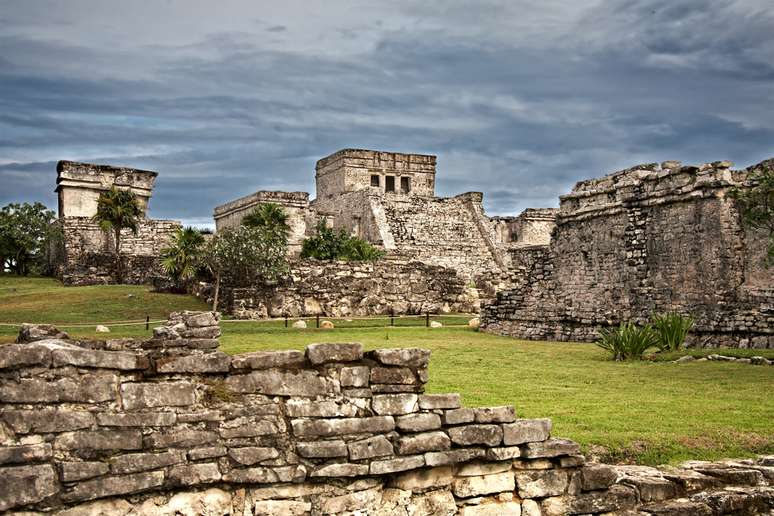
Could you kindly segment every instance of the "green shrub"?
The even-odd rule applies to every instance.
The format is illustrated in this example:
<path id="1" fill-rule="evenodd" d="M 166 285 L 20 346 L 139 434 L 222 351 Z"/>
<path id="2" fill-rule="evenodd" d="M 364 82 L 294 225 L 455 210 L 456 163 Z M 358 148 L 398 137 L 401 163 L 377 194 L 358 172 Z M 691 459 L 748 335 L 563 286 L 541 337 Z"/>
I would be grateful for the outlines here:
<path id="1" fill-rule="evenodd" d="M 620 361 L 625 360 L 641 359 L 646 350 L 652 347 L 656 347 L 658 343 L 658 337 L 656 333 L 650 325 L 640 326 L 630 322 L 623 322 L 618 327 L 600 330 L 600 338 L 594 343 L 598 346 L 610 352 L 614 360 Z"/>
<path id="2" fill-rule="evenodd" d="M 305 239 L 302 244 L 301 257 L 329 261 L 335 260 L 358 261 L 374 261 L 382 257 L 384 253 L 365 240 L 350 235 L 343 229 L 336 230 L 327 226 L 322 220 L 316 227 L 316 235 Z"/>
<path id="3" fill-rule="evenodd" d="M 658 337 L 658 341 L 657 346 L 660 351 L 676 351 L 682 347 L 688 333 L 694 325 L 694 319 L 689 316 L 684 316 L 678 313 L 671 312 L 653 316 L 653 328 Z"/>

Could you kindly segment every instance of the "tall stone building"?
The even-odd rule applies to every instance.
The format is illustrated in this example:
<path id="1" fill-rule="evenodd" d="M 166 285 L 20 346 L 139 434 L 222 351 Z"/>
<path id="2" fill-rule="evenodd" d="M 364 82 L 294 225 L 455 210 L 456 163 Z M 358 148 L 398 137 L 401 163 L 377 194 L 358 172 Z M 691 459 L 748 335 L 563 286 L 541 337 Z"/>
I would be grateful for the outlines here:
<path id="1" fill-rule="evenodd" d="M 747 185 L 749 171 L 763 167 L 774 167 L 773 159 L 743 170 L 731 170 L 731 162 L 716 162 L 699 166 L 681 166 L 679 162 L 641 165 L 596 179 L 579 182 L 570 194 L 562 196 L 550 244 L 512 250 L 512 285 L 482 310 L 482 328 L 489 332 L 530 339 L 591 341 L 598 337 L 598 329 L 629 320 L 644 322 L 655 312 L 675 311 L 693 316 L 697 322 L 690 340 L 694 345 L 774 348 L 774 274 L 765 265 L 767 235 L 744 227 L 730 189 Z"/>
<path id="2" fill-rule="evenodd" d="M 431 155 L 411 154 L 345 148 L 319 160 L 316 165 L 316 198 L 310 202 L 308 194 L 300 192 L 273 192 L 261 191 L 215 208 L 214 217 L 218 231 L 239 224 L 242 218 L 260 203 L 274 202 L 282 205 L 290 216 L 292 231 L 290 246 L 292 251 L 298 252 L 303 238 L 311 234 L 318 221 L 323 220 L 332 227 L 341 228 L 382 248 L 390 255 L 418 261 L 430 265 L 451 268 L 464 277 L 492 288 L 506 279 L 509 262 L 508 248 L 544 243 L 549 239 L 554 217 L 553 210 L 526 211 L 522 216 L 506 220 L 487 218 L 483 208 L 483 193 L 470 192 L 451 197 L 436 197 L 435 192 L 436 157 Z"/>
<path id="3" fill-rule="evenodd" d="M 114 237 L 102 231 L 92 219 L 97 211 L 97 204 L 100 194 L 114 187 L 134 191 L 145 215 L 157 175 L 157 172 L 120 167 L 64 161 L 60 161 L 57 166 L 57 185 L 59 221 L 63 236 L 62 247 L 57 255 L 56 271 L 65 284 L 74 285 L 109 283 L 113 281 L 114 269 Z M 149 219 L 144 216 L 140 223 L 137 235 L 125 229 L 121 239 L 121 252 L 124 257 L 124 281 L 128 283 L 145 283 L 153 276 L 161 274 L 159 263 L 160 250 L 168 244 L 171 235 L 181 224 L 175 221 Z"/>

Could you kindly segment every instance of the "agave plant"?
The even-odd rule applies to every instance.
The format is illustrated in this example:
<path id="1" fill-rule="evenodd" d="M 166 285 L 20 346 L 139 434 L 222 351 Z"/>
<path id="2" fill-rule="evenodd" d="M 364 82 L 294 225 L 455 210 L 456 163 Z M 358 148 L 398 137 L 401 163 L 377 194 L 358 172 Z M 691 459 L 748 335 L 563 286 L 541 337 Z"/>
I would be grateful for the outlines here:
<path id="1" fill-rule="evenodd" d="M 621 361 L 626 360 L 641 359 L 647 349 L 658 346 L 658 336 L 650 325 L 640 326 L 631 322 L 623 322 L 617 327 L 600 330 L 600 337 L 595 343 L 597 346 L 610 352 L 614 360 Z"/>
<path id="2" fill-rule="evenodd" d="M 658 337 L 658 345 L 659 351 L 674 351 L 680 349 L 684 343 L 688 333 L 694 325 L 694 319 L 689 316 L 684 316 L 678 313 L 672 312 L 661 314 L 653 316 L 653 327 Z"/>

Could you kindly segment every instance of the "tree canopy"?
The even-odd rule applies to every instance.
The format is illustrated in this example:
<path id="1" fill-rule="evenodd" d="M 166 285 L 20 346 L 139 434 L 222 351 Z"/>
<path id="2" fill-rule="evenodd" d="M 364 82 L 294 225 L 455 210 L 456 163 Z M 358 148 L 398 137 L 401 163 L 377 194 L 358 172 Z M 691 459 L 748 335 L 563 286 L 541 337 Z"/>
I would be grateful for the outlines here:
<path id="1" fill-rule="evenodd" d="M 0 209 L 0 272 L 7 270 L 16 274 L 25 275 L 32 273 L 49 273 L 47 259 L 49 248 L 60 233 L 57 226 L 53 224 L 56 220 L 54 212 L 41 203 L 36 202 L 32 204 L 26 203 L 21 204 L 15 203 L 8 204 Z"/>
<path id="2" fill-rule="evenodd" d="M 335 260 L 358 261 L 373 261 L 382 257 L 384 253 L 363 239 L 350 235 L 343 229 L 336 230 L 327 226 L 326 221 L 319 221 L 316 227 L 316 234 L 304 240 L 302 246 L 301 257 L 329 261 Z"/>
<path id="3" fill-rule="evenodd" d="M 768 240 L 767 252 L 768 264 L 774 263 L 774 161 L 770 160 L 762 163 L 750 172 L 748 178 L 749 188 L 737 188 L 732 191 L 733 197 L 738 201 L 743 222 L 750 228 L 761 230 L 766 233 Z"/>
<path id="4" fill-rule="evenodd" d="M 115 278 L 117 283 L 121 283 L 123 278 L 120 248 L 121 233 L 122 229 L 128 229 L 137 235 L 139 228 L 139 224 L 144 212 L 135 194 L 130 190 L 118 189 L 114 186 L 100 194 L 97 204 L 97 212 L 92 219 L 98 223 L 101 229 L 106 233 L 112 232 L 114 236 L 115 254 Z"/>

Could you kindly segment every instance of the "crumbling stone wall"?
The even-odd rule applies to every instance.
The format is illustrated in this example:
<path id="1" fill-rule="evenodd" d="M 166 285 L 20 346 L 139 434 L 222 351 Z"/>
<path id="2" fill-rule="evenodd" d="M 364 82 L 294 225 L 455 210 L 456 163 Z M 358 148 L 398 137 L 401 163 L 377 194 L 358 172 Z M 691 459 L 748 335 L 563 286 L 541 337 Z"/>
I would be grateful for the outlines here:
<path id="1" fill-rule="evenodd" d="M 72 342 L 53 327 L 25 327 L 20 343 L 0 346 L 0 509 L 61 515 L 280 514 L 548 515 L 606 513 L 638 507 L 647 513 L 664 514 L 669 508 L 701 514 L 725 514 L 734 510 L 752 514 L 774 507 L 771 459 L 721 464 L 694 463 L 689 470 L 623 469 L 585 462 L 576 443 L 552 437 L 549 419 L 518 419 L 512 407 L 463 408 L 459 394 L 424 394 L 430 351 L 413 348 L 364 351 L 360 344 L 310 344 L 305 351 L 254 352 L 231 357 L 217 350 L 217 314 L 188 312 L 173 314 L 168 324 L 155 330 L 151 341 Z M 747 486 L 730 491 L 714 490 L 728 483 Z M 663 502 L 677 496 L 692 498 Z"/>
<path id="2" fill-rule="evenodd" d="M 395 257 L 390 257 L 374 262 L 323 262 L 308 260 L 292 263 L 288 280 L 272 286 L 261 285 L 251 288 L 223 289 L 223 298 L 229 313 L 239 318 L 290 317 L 322 315 L 332 317 L 363 316 L 388 314 L 455 313 L 479 312 L 478 290 L 454 270 Z"/>
<path id="3" fill-rule="evenodd" d="M 555 225 L 556 215 L 559 209 L 551 208 L 528 208 L 516 217 L 505 217 L 499 216 L 490 218 L 494 226 L 497 242 L 501 244 L 509 244 L 508 247 L 519 246 L 549 245 L 551 238 L 551 233 Z"/>
<path id="4" fill-rule="evenodd" d="M 774 347 L 774 275 L 765 269 L 765 235 L 744 228 L 729 189 L 746 184 L 747 171 L 731 171 L 729 162 L 718 162 L 697 167 L 683 166 L 676 162 L 638 166 L 598 179 L 580 182 L 570 194 L 562 197 L 551 244 L 542 251 L 510 251 L 518 266 L 511 270 L 516 288 L 500 293 L 496 301 L 482 309 L 482 328 L 486 331 L 530 339 L 591 341 L 597 338 L 599 328 L 617 324 L 623 320 L 646 321 L 653 312 L 676 311 L 693 315 L 697 321 L 689 342 L 702 346 Z"/>

